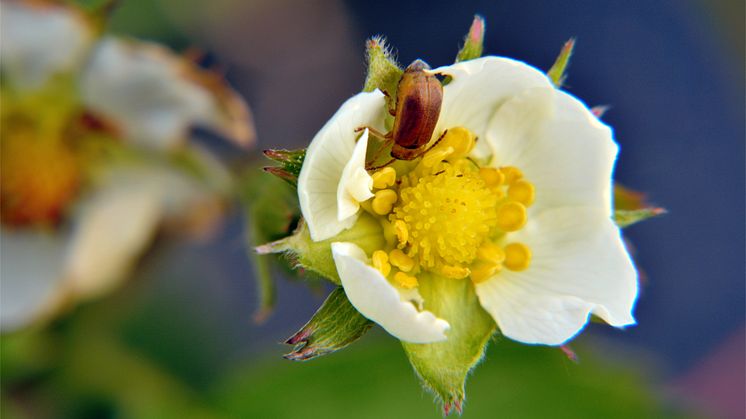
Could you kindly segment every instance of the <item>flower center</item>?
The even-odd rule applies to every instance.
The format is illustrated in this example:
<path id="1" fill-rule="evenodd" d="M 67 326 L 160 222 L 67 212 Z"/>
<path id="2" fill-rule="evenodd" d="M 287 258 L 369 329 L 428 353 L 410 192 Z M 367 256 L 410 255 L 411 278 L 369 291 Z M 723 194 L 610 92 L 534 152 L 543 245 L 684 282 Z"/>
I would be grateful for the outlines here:
<path id="1" fill-rule="evenodd" d="M 410 289 L 418 285 L 417 274 L 424 270 L 455 279 L 470 277 L 475 283 L 484 281 L 494 276 L 503 268 L 517 271 L 526 269 L 530 263 L 531 251 L 525 244 L 509 242 L 509 233 L 520 230 L 527 221 L 527 207 L 533 203 L 534 188 L 516 167 L 493 168 L 482 167 L 467 157 L 476 140 L 474 134 L 462 127 L 450 128 L 437 144 L 424 155 L 413 170 L 398 176 L 394 167 L 387 167 L 372 174 L 375 196 L 364 208 L 381 219 L 389 248 L 378 250 L 371 255 L 374 266 L 400 286 Z"/>

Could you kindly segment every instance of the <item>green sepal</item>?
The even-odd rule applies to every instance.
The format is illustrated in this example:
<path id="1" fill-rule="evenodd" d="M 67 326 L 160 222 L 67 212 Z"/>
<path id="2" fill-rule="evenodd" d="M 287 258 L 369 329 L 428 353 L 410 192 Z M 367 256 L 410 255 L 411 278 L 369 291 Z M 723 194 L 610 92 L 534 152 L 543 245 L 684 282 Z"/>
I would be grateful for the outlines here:
<path id="1" fill-rule="evenodd" d="M 331 246 L 332 242 L 352 242 L 359 246 L 369 255 L 374 251 L 383 248 L 384 242 L 382 227 L 379 221 L 366 213 L 362 213 L 352 227 L 327 240 L 315 242 L 311 239 L 307 225 L 301 220 L 294 234 L 283 239 L 259 246 L 255 249 L 259 254 L 282 253 L 289 257 L 296 268 L 303 268 L 318 274 L 336 285 L 341 284 L 332 255 Z"/>
<path id="2" fill-rule="evenodd" d="M 559 54 L 554 63 L 547 73 L 547 75 L 552 82 L 557 88 L 562 87 L 566 78 L 566 70 L 569 64 L 571 56 L 573 52 L 575 44 L 575 39 L 571 37 L 563 46 Z"/>
<path id="3" fill-rule="evenodd" d="M 244 210 L 246 226 L 246 240 L 250 250 L 255 246 L 285 237 L 290 234 L 300 215 L 295 192 L 293 188 L 278 178 L 264 173 L 256 173 L 256 168 L 251 168 L 243 178 L 240 184 L 239 194 Z M 275 282 L 271 273 L 272 257 L 265 255 L 261 255 L 249 250 L 249 258 L 252 260 L 258 287 L 258 307 L 253 319 L 258 322 L 262 322 L 273 311 L 276 301 Z"/>
<path id="4" fill-rule="evenodd" d="M 292 352 L 285 354 L 284 358 L 296 361 L 305 361 L 335 352 L 353 343 L 365 334 L 371 327 L 373 323 L 358 312 L 350 303 L 343 289 L 339 286 L 331 293 L 323 304 L 306 325 L 284 342 L 290 345 L 295 345 Z"/>
<path id="5" fill-rule="evenodd" d="M 270 149 L 263 152 L 266 157 L 280 164 L 280 166 L 275 166 L 265 167 L 264 171 L 279 177 L 293 186 L 297 188 L 297 180 L 301 170 L 307 149 L 293 150 L 284 150 L 280 149 L 276 150 Z"/>
<path id="6" fill-rule="evenodd" d="M 496 325 L 493 319 L 480 305 L 471 281 L 450 279 L 434 275 L 423 276 L 419 280 L 419 291 L 425 301 L 424 309 L 449 322 L 450 330 L 446 333 L 448 337 L 447 341 L 427 344 L 402 343 L 409 360 L 425 387 L 434 393 L 442 403 L 444 414 L 448 415 L 453 409 L 461 413 L 465 396 L 465 383 L 468 373 L 481 359 L 490 338 L 496 330 Z"/>
<path id="7" fill-rule="evenodd" d="M 457 55 L 455 61 L 456 63 L 475 59 L 481 57 L 483 52 L 483 44 L 485 29 L 485 21 L 481 16 L 475 15 L 468 33 L 464 39 L 464 43 Z"/>
<path id="8" fill-rule="evenodd" d="M 667 213 L 665 209 L 656 207 L 651 207 L 635 210 L 614 210 L 614 221 L 620 228 L 624 228 L 645 220 L 654 217 Z"/>
<path id="9" fill-rule="evenodd" d="M 363 91 L 366 92 L 371 92 L 378 89 L 386 94 L 386 102 L 389 110 L 394 110 L 398 84 L 403 74 L 403 70 L 398 64 L 384 38 L 380 36 L 375 36 L 368 40 L 366 45 L 367 74 Z"/>

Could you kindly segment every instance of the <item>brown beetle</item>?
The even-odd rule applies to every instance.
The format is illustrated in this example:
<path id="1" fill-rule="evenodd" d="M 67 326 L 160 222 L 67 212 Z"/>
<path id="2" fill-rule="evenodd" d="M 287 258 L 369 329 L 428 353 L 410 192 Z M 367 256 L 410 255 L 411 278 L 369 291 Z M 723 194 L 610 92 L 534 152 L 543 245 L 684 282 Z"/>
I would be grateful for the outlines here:
<path id="1" fill-rule="evenodd" d="M 443 88 L 441 83 L 434 75 L 424 72 L 430 69 L 429 65 L 418 58 L 406 68 L 398 84 L 395 109 L 392 113 L 394 120 L 393 128 L 390 132 L 383 134 L 368 127 L 370 132 L 389 141 L 393 140 L 391 155 L 394 159 L 405 160 L 413 160 L 425 152 L 425 148 L 430 141 L 439 117 L 443 96 Z M 365 129 L 367 127 L 361 127 L 358 131 Z"/>

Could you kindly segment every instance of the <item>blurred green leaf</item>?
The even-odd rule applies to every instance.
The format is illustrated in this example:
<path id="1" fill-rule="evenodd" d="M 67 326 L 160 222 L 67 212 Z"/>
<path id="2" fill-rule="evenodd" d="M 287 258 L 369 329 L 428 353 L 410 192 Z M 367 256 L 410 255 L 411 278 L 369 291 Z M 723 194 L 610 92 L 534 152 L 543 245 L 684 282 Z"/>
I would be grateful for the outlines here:
<path id="1" fill-rule="evenodd" d="M 253 359 L 243 368 L 238 369 L 216 388 L 215 397 L 218 404 L 238 417 L 275 418 L 338 418 L 375 419 L 392 417 L 413 419 L 443 417 L 433 406 L 431 396 L 419 390 L 406 359 L 393 339 L 382 340 L 366 339 L 366 345 L 357 345 L 333 356 L 302 364 L 292 363 L 277 358 Z M 622 418 L 683 417 L 663 407 L 634 358 L 625 358 L 625 365 L 614 365 L 600 360 L 580 344 L 577 349 L 582 361 L 578 364 L 571 362 L 556 348 L 521 345 L 504 340 L 490 347 L 480 368 L 469 381 L 469 397 L 463 413 L 463 418 Z"/>

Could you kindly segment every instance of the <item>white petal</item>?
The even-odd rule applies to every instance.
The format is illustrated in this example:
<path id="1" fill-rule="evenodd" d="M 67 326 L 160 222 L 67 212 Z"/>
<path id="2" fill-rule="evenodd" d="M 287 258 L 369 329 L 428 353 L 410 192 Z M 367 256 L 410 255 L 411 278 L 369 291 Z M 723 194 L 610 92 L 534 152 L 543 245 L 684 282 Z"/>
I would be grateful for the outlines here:
<path id="1" fill-rule="evenodd" d="M 486 139 L 494 151 L 492 166 L 515 166 L 522 170 L 526 177 L 536 187 L 536 199 L 533 210 L 538 212 L 543 209 L 564 206 L 590 206 L 604 208 L 608 216 L 611 212 L 611 195 L 612 172 L 618 148 L 613 140 L 611 129 L 593 116 L 583 103 L 567 93 L 551 88 L 527 89 L 505 103 L 490 122 Z"/>
<path id="2" fill-rule="evenodd" d="M 503 334 L 515 340 L 527 343 L 557 345 L 566 342 L 582 329 L 592 312 L 613 326 L 618 327 L 635 324 L 632 314 L 638 291 L 637 275 L 620 236 L 619 230 L 601 209 L 595 208 L 562 208 L 543 212 L 530 221 L 524 229 L 510 235 L 508 242 L 522 242 L 529 246 L 533 255 L 529 268 L 521 272 L 504 271 L 475 288 L 481 304 L 494 318 Z"/>
<path id="3" fill-rule="evenodd" d="M 217 91 L 212 91 L 200 79 L 205 77 L 191 63 L 156 44 L 123 40 L 110 37 L 102 40 L 96 48 L 81 81 L 84 102 L 97 113 L 119 125 L 127 138 L 141 145 L 160 149 L 172 147 L 182 139 L 193 124 L 204 124 L 212 128 L 224 129 L 244 142 L 251 140 L 252 130 L 248 111 L 236 95 L 224 86 Z"/>
<path id="4" fill-rule="evenodd" d="M 332 246 L 332 252 L 339 275 L 346 294 L 352 305 L 365 317 L 379 324 L 390 334 L 403 341 L 415 343 L 427 343 L 441 341 L 447 339 L 445 332 L 451 327 L 447 321 L 438 318 L 432 313 L 428 311 L 418 311 L 412 303 L 402 299 L 399 293 L 377 270 L 370 266 L 367 258 L 363 251 L 356 245 L 351 243 L 335 242 Z"/>
<path id="5" fill-rule="evenodd" d="M 503 103 L 514 95 L 526 89 L 536 87 L 551 87 L 551 83 L 542 72 L 524 63 L 506 58 L 489 56 L 435 69 L 432 72 L 451 76 L 453 80 L 445 86 L 441 112 L 435 132 L 437 134 L 446 129 L 457 126 L 464 126 L 476 134 L 478 139 L 473 155 L 478 158 L 486 158 L 492 152 L 484 138 L 487 131 L 488 122 Z"/>
<path id="6" fill-rule="evenodd" d="M 3 229 L 0 239 L 0 317 L 0 329 L 7 331 L 25 326 L 54 308 L 61 297 L 62 268 L 65 246 L 63 236 L 30 231 L 16 231 Z"/>
<path id="7" fill-rule="evenodd" d="M 328 239 L 354 224 L 356 215 L 340 221 L 337 197 L 339 185 L 342 180 L 344 170 L 353 155 L 358 135 L 354 129 L 367 126 L 382 130 L 385 110 L 384 96 L 379 90 L 368 93 L 360 93 L 347 100 L 336 113 L 315 136 L 308 148 L 298 180 L 298 188 L 301 211 L 314 241 Z"/>
<path id="8" fill-rule="evenodd" d="M 146 183 L 139 184 L 128 182 L 111 184 L 96 193 L 82 209 L 76 229 L 70 245 L 66 268 L 66 281 L 76 294 L 84 298 L 92 298 L 107 292 L 116 286 L 145 247 L 150 242 L 162 213 L 162 195 L 166 191 Z"/>
<path id="9" fill-rule="evenodd" d="M 65 7 L 48 5 L 29 5 L 19 2 L 2 2 L 0 17 L 0 63 L 4 76 L 13 84 L 23 88 L 39 88 L 52 76 L 59 73 L 72 70 L 79 66 L 92 40 L 92 29 L 84 20 L 82 16 Z"/>
<path id="10" fill-rule="evenodd" d="M 344 169 L 342 175 L 337 191 L 338 217 L 338 221 L 343 222 L 347 219 L 356 215 L 360 207 L 360 203 L 373 197 L 374 196 L 371 191 L 373 187 L 373 178 L 365 171 L 366 155 L 369 133 L 367 128 L 358 141 L 354 149 L 351 157 Z"/>

